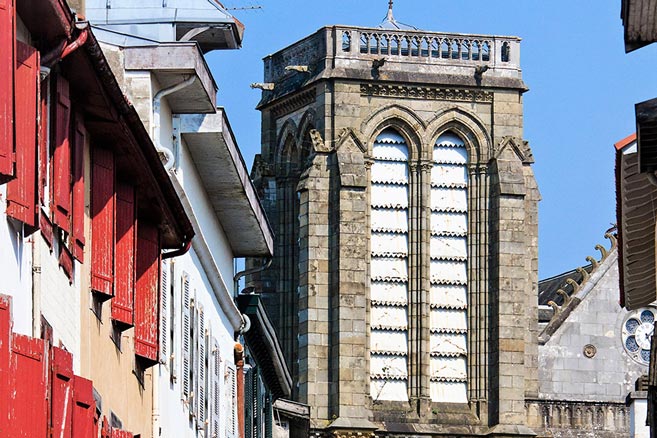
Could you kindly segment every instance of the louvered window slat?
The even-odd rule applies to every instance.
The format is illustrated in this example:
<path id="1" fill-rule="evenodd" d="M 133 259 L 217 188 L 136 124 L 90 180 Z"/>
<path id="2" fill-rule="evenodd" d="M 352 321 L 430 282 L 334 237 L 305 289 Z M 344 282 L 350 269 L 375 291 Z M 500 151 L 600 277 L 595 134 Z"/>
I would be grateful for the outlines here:
<path id="1" fill-rule="evenodd" d="M 169 348 L 169 311 L 168 307 L 169 291 L 169 285 L 170 267 L 169 260 L 162 260 L 161 265 L 160 292 L 160 363 L 168 366 Z"/>
<path id="2" fill-rule="evenodd" d="M 230 363 L 226 363 L 226 370 L 224 379 L 225 397 L 224 402 L 225 400 L 226 436 L 228 438 L 237 438 L 237 402 L 236 379 L 236 369 L 234 364 Z"/>
<path id="3" fill-rule="evenodd" d="M 182 307 L 183 311 L 182 344 L 182 390 L 183 400 L 187 401 L 189 398 L 191 390 L 190 385 L 190 378 L 191 342 L 190 337 L 191 333 L 191 295 L 189 277 L 187 274 L 183 274 L 182 281 Z"/>
<path id="4" fill-rule="evenodd" d="M 207 361 L 205 344 L 206 346 L 205 321 L 204 310 L 202 306 L 198 305 L 197 308 L 197 352 L 198 356 L 197 361 L 197 370 L 196 374 L 197 382 L 196 413 L 198 428 L 200 429 L 205 427 L 206 413 L 206 409 L 205 405 L 207 388 L 206 383 L 206 373 Z"/>
<path id="5" fill-rule="evenodd" d="M 221 369 L 221 357 L 218 340 L 210 336 L 212 348 L 212 353 L 210 357 L 210 366 L 211 370 L 210 385 L 211 395 L 210 406 L 210 438 L 219 438 L 220 432 L 221 401 L 222 402 L 220 383 Z"/>

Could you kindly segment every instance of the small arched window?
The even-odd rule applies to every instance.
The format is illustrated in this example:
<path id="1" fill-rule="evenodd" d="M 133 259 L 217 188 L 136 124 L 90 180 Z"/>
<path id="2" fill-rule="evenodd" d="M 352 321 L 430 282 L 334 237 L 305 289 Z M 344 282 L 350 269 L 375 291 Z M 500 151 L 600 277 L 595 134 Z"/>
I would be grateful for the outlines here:
<path id="1" fill-rule="evenodd" d="M 349 52 L 351 47 L 351 36 L 349 32 L 345 31 L 343 31 L 342 36 L 342 51 L 345 52 Z"/>
<path id="2" fill-rule="evenodd" d="M 510 60 L 510 46 L 508 42 L 504 42 L 502 45 L 501 52 L 501 61 L 504 62 L 509 62 Z"/>

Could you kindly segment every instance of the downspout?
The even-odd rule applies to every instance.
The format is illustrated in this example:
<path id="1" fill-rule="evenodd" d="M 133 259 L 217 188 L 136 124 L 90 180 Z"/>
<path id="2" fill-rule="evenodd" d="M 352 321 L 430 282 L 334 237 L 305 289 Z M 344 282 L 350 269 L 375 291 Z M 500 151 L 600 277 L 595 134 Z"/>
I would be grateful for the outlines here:
<path id="1" fill-rule="evenodd" d="M 165 169 L 168 171 L 172 168 L 175 162 L 173 154 L 169 149 L 163 147 L 160 142 L 160 122 L 161 100 L 164 97 L 187 87 L 193 83 L 197 78 L 193 75 L 188 78 L 170 87 L 162 89 L 156 93 L 153 99 L 153 122 L 152 137 L 157 151 L 165 155 L 167 160 L 164 164 Z"/>
<path id="2" fill-rule="evenodd" d="M 67 45 L 64 39 L 58 46 L 42 57 L 40 72 L 41 80 L 45 79 L 50 73 L 53 66 L 68 56 L 76 50 L 85 44 L 88 38 L 88 28 L 89 22 L 80 22 L 75 25 L 82 29 L 82 30 L 75 41 Z"/>
<path id="3" fill-rule="evenodd" d="M 239 279 L 247 275 L 248 275 L 263 271 L 268 268 L 269 268 L 274 258 L 268 257 L 265 262 L 262 266 L 243 270 L 235 274 L 234 279 L 234 290 L 236 294 L 238 290 L 238 285 Z"/>
<path id="4" fill-rule="evenodd" d="M 236 408 L 237 410 L 239 438 L 245 438 L 245 398 L 244 387 L 245 379 L 244 372 L 245 374 L 244 365 L 244 347 L 238 341 L 234 346 L 234 359 L 236 367 L 236 374 L 237 404 Z"/>

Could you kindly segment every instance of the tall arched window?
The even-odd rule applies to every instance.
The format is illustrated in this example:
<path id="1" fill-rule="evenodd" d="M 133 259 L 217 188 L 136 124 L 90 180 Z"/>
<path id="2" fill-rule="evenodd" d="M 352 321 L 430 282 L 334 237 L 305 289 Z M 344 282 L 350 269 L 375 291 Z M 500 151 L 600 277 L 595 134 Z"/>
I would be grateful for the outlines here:
<path id="1" fill-rule="evenodd" d="M 467 153 L 463 141 L 450 131 L 438 137 L 433 149 L 433 163 L 431 173 L 431 184 L 430 299 L 431 316 L 430 320 L 431 358 L 430 362 L 431 400 L 438 402 L 467 403 L 466 385 L 467 325 L 467 253 L 468 207 L 467 186 L 468 182 L 467 161 Z"/>
<path id="2" fill-rule="evenodd" d="M 408 164 L 409 152 L 404 138 L 392 129 L 386 129 L 375 140 L 372 154 L 373 162 L 371 170 L 371 220 L 370 297 L 371 301 L 370 314 L 371 327 L 370 342 L 370 394 L 374 402 L 386 400 L 408 401 L 408 252 L 409 171 Z"/>

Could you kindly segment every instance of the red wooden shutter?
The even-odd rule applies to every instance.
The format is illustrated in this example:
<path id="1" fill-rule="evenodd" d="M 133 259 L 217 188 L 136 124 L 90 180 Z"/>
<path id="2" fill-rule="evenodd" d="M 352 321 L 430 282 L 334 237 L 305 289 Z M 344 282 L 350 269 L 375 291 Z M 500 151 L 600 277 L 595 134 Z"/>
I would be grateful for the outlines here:
<path id="1" fill-rule="evenodd" d="M 70 143 L 69 139 L 70 135 L 70 111 L 69 84 L 67 80 L 61 76 L 58 76 L 53 126 L 54 130 L 54 150 L 52 172 L 53 170 L 53 202 L 54 212 L 53 219 L 56 224 L 66 231 L 70 231 L 71 193 L 71 158 Z"/>
<path id="2" fill-rule="evenodd" d="M 157 228 L 149 224 L 138 222 L 137 229 L 136 276 L 135 311 L 135 353 L 152 365 L 158 362 L 158 309 L 160 255 L 159 233 Z"/>
<path id="3" fill-rule="evenodd" d="M 13 107 L 14 89 L 15 18 L 14 0 L 0 0 L 0 184 L 6 181 L 14 175 L 14 159 L 13 154 L 14 138 L 13 123 L 14 111 Z"/>
<path id="4" fill-rule="evenodd" d="M 111 429 L 108 421 L 106 417 L 103 417 L 101 429 L 101 438 L 111 438 Z"/>
<path id="5" fill-rule="evenodd" d="M 61 438 L 70 438 L 73 412 L 73 362 L 72 355 L 68 352 L 59 348 L 53 347 L 51 350 L 51 425 L 54 432 L 54 436 Z"/>
<path id="6" fill-rule="evenodd" d="M 133 438 L 133 434 L 130 432 L 124 430 L 118 429 L 112 429 L 111 434 L 111 438 Z"/>
<path id="7" fill-rule="evenodd" d="M 74 376 L 73 381 L 73 399 L 74 403 L 73 407 L 72 438 L 84 438 L 97 437 L 97 433 L 93 434 L 94 428 L 96 404 L 93 395 L 93 388 L 92 381 L 78 376 Z"/>
<path id="8" fill-rule="evenodd" d="M 48 427 L 47 414 L 48 408 L 47 403 L 48 399 L 47 344 L 43 340 L 15 334 L 12 338 L 11 372 L 12 396 L 10 403 L 10 433 L 2 436 L 17 437 L 46 437 Z"/>
<path id="9" fill-rule="evenodd" d="M 133 326 L 133 309 L 135 277 L 135 191 L 133 186 L 125 183 L 117 182 L 116 193 L 116 232 L 115 295 L 112 301 L 112 318 L 116 321 L 127 326 Z"/>
<path id="10" fill-rule="evenodd" d="M 91 286 L 93 290 L 109 297 L 113 296 L 114 271 L 114 210 L 115 206 L 114 185 L 114 157 L 111 151 L 99 148 L 95 148 L 93 152 L 92 183 L 91 189 L 92 193 L 91 205 L 92 213 L 92 231 L 91 254 L 92 258 L 91 269 L 92 273 Z"/>
<path id="11" fill-rule="evenodd" d="M 73 256 L 69 249 L 61 242 L 60 247 L 59 259 L 58 260 L 60 265 L 69 279 L 72 284 L 73 276 Z"/>
<path id="12" fill-rule="evenodd" d="M 48 96 L 50 93 L 49 78 L 41 82 L 40 89 L 40 104 L 38 140 L 39 142 L 39 198 L 41 205 L 46 205 L 46 195 L 45 191 L 48 184 L 48 170 L 49 148 L 49 136 L 48 123 L 49 115 Z"/>
<path id="13" fill-rule="evenodd" d="M 15 174 L 16 178 L 10 181 L 7 186 L 7 197 L 8 201 L 7 214 L 31 227 L 36 227 L 37 223 L 36 207 L 37 159 L 36 155 L 37 143 L 38 98 L 39 76 L 39 52 L 34 48 L 26 44 L 17 42 L 15 81 L 17 93 L 15 97 L 15 116 L 16 126 L 15 133 L 16 165 Z"/>
<path id="14" fill-rule="evenodd" d="M 10 368 L 11 340 L 12 323 L 11 312 L 11 298 L 4 295 L 0 295 L 0 436 L 10 436 L 9 428 L 10 424 L 9 414 L 11 394 L 10 376 L 11 376 Z"/>
<path id="15" fill-rule="evenodd" d="M 73 161 L 72 222 L 71 236 L 72 240 L 72 253 L 75 258 L 81 262 L 85 262 L 83 257 L 85 240 L 84 236 L 85 198 L 84 169 L 84 150 L 86 139 L 86 130 L 83 123 L 83 117 L 77 112 L 75 119 Z"/>

